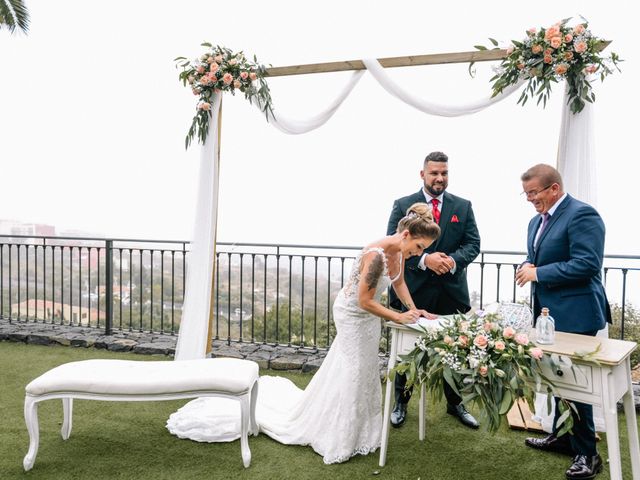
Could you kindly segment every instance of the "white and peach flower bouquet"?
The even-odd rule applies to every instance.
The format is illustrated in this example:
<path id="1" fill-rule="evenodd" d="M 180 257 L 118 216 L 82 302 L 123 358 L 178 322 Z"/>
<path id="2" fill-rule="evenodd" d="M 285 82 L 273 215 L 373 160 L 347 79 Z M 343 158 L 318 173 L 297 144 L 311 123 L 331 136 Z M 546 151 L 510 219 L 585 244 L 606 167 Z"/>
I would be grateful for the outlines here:
<path id="1" fill-rule="evenodd" d="M 527 30 L 525 38 L 521 41 L 513 41 L 507 49 L 507 55 L 502 61 L 495 76 L 491 79 L 494 96 L 500 93 L 507 87 L 523 79 L 528 82 L 517 103 L 525 104 L 529 97 L 538 97 L 538 105 L 541 101 L 545 107 L 549 98 L 552 84 L 563 80 L 567 81 L 568 104 L 573 114 L 581 112 L 587 102 L 591 103 L 595 101 L 595 97 L 590 80 L 595 75 L 599 75 L 602 80 L 616 69 L 620 71 L 617 64 L 622 61 L 616 53 L 605 56 L 600 53 L 607 44 L 604 40 L 593 35 L 589 29 L 586 21 L 569 26 L 569 17 L 547 28 L 531 28 Z M 490 39 L 494 46 L 498 47 L 498 41 Z M 488 50 L 483 46 L 474 46 L 480 50 Z"/>
<path id="2" fill-rule="evenodd" d="M 207 51 L 194 60 L 190 61 L 184 57 L 178 57 L 174 60 L 182 70 L 179 75 L 179 79 L 192 90 L 193 94 L 198 97 L 197 110 L 185 140 L 185 145 L 187 149 L 196 134 L 200 143 L 204 144 L 208 133 L 213 97 L 222 92 L 229 92 L 234 95 L 240 91 L 250 102 L 257 101 L 264 114 L 273 113 L 269 87 L 264 79 L 266 72 L 266 68 L 258 62 L 254 55 L 254 61 L 248 60 L 242 52 L 235 53 L 228 48 L 216 46 L 206 42 L 200 45 L 206 47 Z"/>
<path id="3" fill-rule="evenodd" d="M 397 373 L 407 374 L 407 388 L 422 383 L 437 399 L 442 396 L 444 382 L 448 383 L 455 392 L 459 394 L 465 403 L 472 402 L 478 405 L 490 432 L 499 429 L 501 421 L 518 399 L 525 399 L 533 412 L 535 391 L 549 392 L 549 408 L 552 394 L 557 396 L 554 385 L 542 372 L 542 363 L 554 361 L 543 354 L 542 350 L 529 340 L 528 332 L 517 330 L 502 320 L 500 314 L 479 310 L 473 313 L 452 315 L 441 322 L 441 328 L 436 330 L 420 327 L 424 332 L 411 352 L 400 356 L 401 360 L 391 373 L 391 379 Z M 559 420 L 561 432 L 570 431 L 573 423 L 569 403 L 563 400 L 560 404 L 561 416 Z"/>

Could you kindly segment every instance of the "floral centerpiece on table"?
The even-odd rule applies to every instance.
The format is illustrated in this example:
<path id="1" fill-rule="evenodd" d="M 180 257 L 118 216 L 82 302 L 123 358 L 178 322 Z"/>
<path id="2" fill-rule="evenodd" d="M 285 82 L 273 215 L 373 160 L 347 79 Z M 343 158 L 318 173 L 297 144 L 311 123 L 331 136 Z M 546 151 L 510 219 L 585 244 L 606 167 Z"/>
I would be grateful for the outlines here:
<path id="1" fill-rule="evenodd" d="M 549 408 L 552 395 L 557 395 L 553 383 L 542 373 L 542 363 L 553 361 L 530 341 L 528 335 L 509 326 L 501 326 L 500 313 L 489 313 L 479 310 L 474 313 L 454 315 L 439 325 L 423 328 L 424 335 L 417 341 L 414 349 L 406 355 L 400 355 L 401 361 L 392 372 L 392 376 L 399 372 L 407 375 L 407 387 L 424 383 L 431 394 L 438 398 L 442 396 L 444 381 L 466 402 L 473 402 L 479 406 L 490 431 L 496 431 L 504 417 L 518 399 L 525 398 L 533 412 L 534 392 L 546 390 L 549 395 Z M 569 403 L 563 399 L 560 404 L 561 415 L 559 422 L 562 426 L 560 434 L 570 431 L 573 423 Z"/>
<path id="2" fill-rule="evenodd" d="M 586 103 L 596 101 L 589 78 L 595 74 L 599 74 L 601 80 L 613 72 L 613 66 L 619 71 L 617 64 L 622 60 L 613 52 L 608 56 L 602 56 L 601 51 L 607 42 L 591 34 L 586 21 L 569 27 L 569 17 L 547 28 L 530 28 L 522 41 L 513 41 L 507 49 L 507 55 L 502 61 L 495 76 L 491 79 L 494 96 L 500 93 L 508 86 L 516 83 L 521 79 L 527 80 L 527 85 L 517 103 L 525 104 L 529 97 L 538 96 L 538 103 L 545 105 L 550 95 L 552 84 L 564 80 L 568 82 L 568 103 L 573 114 L 582 111 Z M 499 45 L 496 40 L 490 39 L 494 46 Z M 485 46 L 476 46 L 477 49 L 486 50 Z"/>
<path id="3" fill-rule="evenodd" d="M 185 140 L 185 145 L 187 149 L 196 134 L 200 143 L 204 144 L 207 136 L 209 123 L 211 116 L 211 103 L 214 95 L 224 91 L 234 95 L 239 91 L 251 102 L 255 99 L 266 114 L 273 111 L 269 88 L 265 80 L 266 68 L 257 62 L 255 55 L 253 61 L 249 61 L 242 52 L 235 53 L 227 48 L 205 43 L 200 44 L 209 49 L 193 61 L 189 61 L 184 57 L 178 57 L 174 60 L 182 70 L 179 75 L 180 80 L 191 88 L 194 95 L 198 96 L 197 110 Z"/>

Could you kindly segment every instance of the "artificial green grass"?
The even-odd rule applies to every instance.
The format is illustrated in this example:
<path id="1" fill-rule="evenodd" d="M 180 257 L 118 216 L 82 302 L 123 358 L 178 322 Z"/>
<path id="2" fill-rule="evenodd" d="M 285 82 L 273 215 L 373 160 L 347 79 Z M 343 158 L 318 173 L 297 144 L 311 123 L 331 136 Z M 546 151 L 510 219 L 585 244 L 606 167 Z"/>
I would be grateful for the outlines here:
<path id="1" fill-rule="evenodd" d="M 239 442 L 209 444 L 177 439 L 165 429 L 166 418 L 187 401 L 145 402 L 107 402 L 75 400 L 72 433 L 66 442 L 60 436 L 62 417 L 61 401 L 44 401 L 39 406 L 40 446 L 33 470 L 23 472 L 22 463 L 29 441 L 23 418 L 24 387 L 32 379 L 59 364 L 91 358 L 113 358 L 152 361 L 166 358 L 60 346 L 53 347 L 0 342 L 0 411 L 3 417 L 0 432 L 0 479 L 277 479 L 324 479 L 328 480 L 372 478 L 437 480 L 454 479 L 494 480 L 499 479 L 562 479 L 570 461 L 569 457 L 535 451 L 524 446 L 523 442 L 528 433 L 511 430 L 505 425 L 494 436 L 483 430 L 472 431 L 444 413 L 444 404 L 428 401 L 426 441 L 419 442 L 417 432 L 417 401 L 411 401 L 407 424 L 401 429 L 391 429 L 386 467 L 378 467 L 379 452 L 364 457 L 358 456 L 340 465 L 324 465 L 321 457 L 308 447 L 281 445 L 262 434 L 249 439 L 253 462 L 248 470 L 242 466 Z M 624 416 L 620 415 L 621 448 L 623 455 L 623 477 L 630 478 L 631 474 Z M 277 372 L 304 388 L 311 375 Z M 606 440 L 599 443 L 600 453 L 606 458 Z M 598 479 L 609 479 L 609 473 L 607 466 Z M 269 371 L 260 374 L 277 374 Z"/>

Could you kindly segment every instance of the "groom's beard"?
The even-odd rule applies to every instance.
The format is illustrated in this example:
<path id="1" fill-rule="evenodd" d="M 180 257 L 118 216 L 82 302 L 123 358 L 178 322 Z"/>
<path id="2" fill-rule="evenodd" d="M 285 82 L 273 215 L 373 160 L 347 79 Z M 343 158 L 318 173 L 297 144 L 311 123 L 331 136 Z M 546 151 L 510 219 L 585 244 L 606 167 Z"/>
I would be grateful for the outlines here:
<path id="1" fill-rule="evenodd" d="M 433 186 L 427 185 L 425 185 L 425 188 L 429 194 L 433 197 L 437 197 L 445 191 L 448 185 L 441 183 L 438 184 L 434 184 Z"/>

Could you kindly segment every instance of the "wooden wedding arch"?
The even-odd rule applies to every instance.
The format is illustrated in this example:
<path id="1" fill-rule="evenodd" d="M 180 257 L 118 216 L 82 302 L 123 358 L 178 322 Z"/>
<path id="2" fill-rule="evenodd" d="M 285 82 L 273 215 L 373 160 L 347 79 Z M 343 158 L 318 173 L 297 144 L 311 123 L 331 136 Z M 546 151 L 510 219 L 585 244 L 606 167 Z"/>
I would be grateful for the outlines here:
<path id="1" fill-rule="evenodd" d="M 503 60 L 507 55 L 507 49 L 483 50 L 421 55 L 381 58 L 377 59 L 382 67 L 387 68 L 464 63 L 472 63 Z M 271 67 L 266 70 L 266 77 L 277 77 L 297 75 L 365 70 L 366 66 L 362 60 L 341 61 L 311 64 L 304 64 L 280 67 Z M 210 295 L 210 304 L 208 326 L 205 351 L 207 355 L 211 354 L 215 311 L 215 275 L 216 241 L 214 233 L 213 252 L 213 259 Z M 218 146 L 221 139 L 222 102 L 218 114 Z M 603 51 L 612 41 L 601 41 L 597 47 L 597 51 Z M 217 149 L 215 162 L 219 165 L 220 161 L 220 148 Z M 217 232 L 217 226 L 214 226 L 214 231 Z M 218 203 L 215 198 L 216 209 Z"/>

